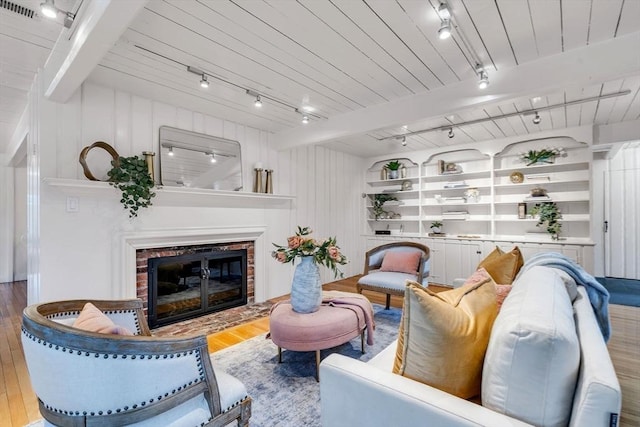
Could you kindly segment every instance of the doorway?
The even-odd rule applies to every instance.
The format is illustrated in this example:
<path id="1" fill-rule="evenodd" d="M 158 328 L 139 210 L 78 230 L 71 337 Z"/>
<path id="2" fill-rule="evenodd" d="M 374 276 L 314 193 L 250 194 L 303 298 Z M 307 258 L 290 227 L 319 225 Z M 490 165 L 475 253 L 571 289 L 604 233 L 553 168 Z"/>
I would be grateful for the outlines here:
<path id="1" fill-rule="evenodd" d="M 13 281 L 23 281 L 27 280 L 27 164 L 25 156 L 14 168 L 14 212 L 13 216 L 14 220 L 13 245 Z"/>

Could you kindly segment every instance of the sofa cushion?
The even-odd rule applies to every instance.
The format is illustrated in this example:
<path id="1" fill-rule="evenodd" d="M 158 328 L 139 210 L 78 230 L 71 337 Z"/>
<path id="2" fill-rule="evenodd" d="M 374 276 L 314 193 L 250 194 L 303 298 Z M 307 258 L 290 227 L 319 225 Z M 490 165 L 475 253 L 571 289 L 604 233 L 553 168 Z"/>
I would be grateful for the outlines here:
<path id="1" fill-rule="evenodd" d="M 495 281 L 497 284 L 511 284 L 517 275 L 524 262 L 522 255 L 518 247 L 516 246 L 509 252 L 502 252 L 498 247 L 493 251 L 483 260 L 479 263 L 478 268 L 485 268 Z"/>
<path id="2" fill-rule="evenodd" d="M 491 279 L 486 277 L 482 280 L 475 280 L 458 288 L 449 291 L 434 293 L 414 282 L 407 282 L 404 305 L 393 372 L 440 389 L 463 398 L 467 398 L 477 395 L 480 391 L 483 360 L 493 322 L 497 314 L 495 286 Z"/>
<path id="3" fill-rule="evenodd" d="M 576 332 L 572 306 L 563 278 L 555 269 L 537 266 L 528 270 L 518 278 L 503 305 L 493 326 L 484 364 L 482 383 L 482 405 L 491 409 L 538 426 L 549 426 L 568 425 L 580 362 L 580 348 Z"/>
<path id="4" fill-rule="evenodd" d="M 116 325 L 115 323 L 94 305 L 91 303 L 86 303 L 78 317 L 74 322 L 72 326 L 76 328 L 91 332 L 120 335 L 132 335 L 134 334 L 125 327 Z"/>
<path id="5" fill-rule="evenodd" d="M 379 271 L 400 272 L 410 274 L 416 274 L 418 271 L 420 262 L 422 255 L 422 251 L 386 251 Z"/>

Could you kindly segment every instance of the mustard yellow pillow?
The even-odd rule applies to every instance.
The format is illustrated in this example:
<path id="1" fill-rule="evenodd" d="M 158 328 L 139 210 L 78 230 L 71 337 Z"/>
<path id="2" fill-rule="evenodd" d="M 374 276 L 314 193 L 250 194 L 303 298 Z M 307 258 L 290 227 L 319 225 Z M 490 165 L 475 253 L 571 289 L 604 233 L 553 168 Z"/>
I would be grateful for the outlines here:
<path id="1" fill-rule="evenodd" d="M 484 259 L 478 266 L 478 268 L 485 268 L 497 284 L 512 284 L 512 283 L 524 262 L 522 255 L 518 247 L 516 246 L 509 252 L 504 252 L 497 248 Z M 501 254 L 496 252 L 497 251 L 503 252 Z"/>
<path id="2" fill-rule="evenodd" d="M 415 282 L 408 281 L 405 293 L 404 305 L 393 372 L 437 388 L 465 399 L 480 394 L 483 362 L 492 326 L 497 314 L 495 282 L 484 272 L 480 271 L 471 276 L 463 286 L 449 291 L 435 293 Z"/>

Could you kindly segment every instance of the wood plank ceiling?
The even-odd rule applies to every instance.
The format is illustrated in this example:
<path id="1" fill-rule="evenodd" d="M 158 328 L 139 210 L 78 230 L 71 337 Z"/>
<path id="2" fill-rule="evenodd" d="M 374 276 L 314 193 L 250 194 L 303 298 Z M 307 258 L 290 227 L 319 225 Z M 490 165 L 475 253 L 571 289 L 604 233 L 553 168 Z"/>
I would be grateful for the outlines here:
<path id="1" fill-rule="evenodd" d="M 478 78 L 475 69 L 480 61 L 490 76 L 497 72 L 640 31 L 640 0 L 448 0 L 453 16 L 454 30 L 451 39 L 439 40 L 439 0 L 151 0 L 93 72 L 89 80 L 165 101 L 191 105 L 194 110 L 275 132 L 302 126 L 302 111 L 310 111 L 311 126 L 343 114 L 404 99 Z M 534 133 L 539 131 L 591 124 L 608 124 L 640 119 L 640 75 L 630 75 L 547 93 L 533 93 L 486 105 L 454 111 L 391 128 L 384 128 L 327 142 L 328 147 L 366 157 Z M 517 115 L 454 128 L 456 138 L 448 138 L 446 132 L 430 132 L 408 137 L 406 147 L 394 140 L 379 141 L 385 137 L 553 105 L 628 89 L 630 95 L 540 111 L 541 123 L 534 126 L 530 116 Z M 187 65 L 206 72 L 210 85 L 206 90 L 199 87 L 200 76 L 187 72 Z M 247 90 L 262 94 L 263 107 L 255 108 Z M 639 51 L 624 53 L 640 57 Z"/>

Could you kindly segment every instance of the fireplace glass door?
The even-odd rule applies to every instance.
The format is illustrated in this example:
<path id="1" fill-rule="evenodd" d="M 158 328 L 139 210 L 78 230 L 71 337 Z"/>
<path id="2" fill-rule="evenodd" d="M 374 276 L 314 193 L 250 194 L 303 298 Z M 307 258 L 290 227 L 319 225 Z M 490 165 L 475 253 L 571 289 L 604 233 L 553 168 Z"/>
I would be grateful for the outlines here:
<path id="1" fill-rule="evenodd" d="M 149 259 L 148 265 L 149 300 L 148 309 L 149 325 L 153 328 L 209 313 L 246 304 L 247 300 L 246 257 L 246 250 L 234 250 L 232 251 L 218 251 Z"/>

